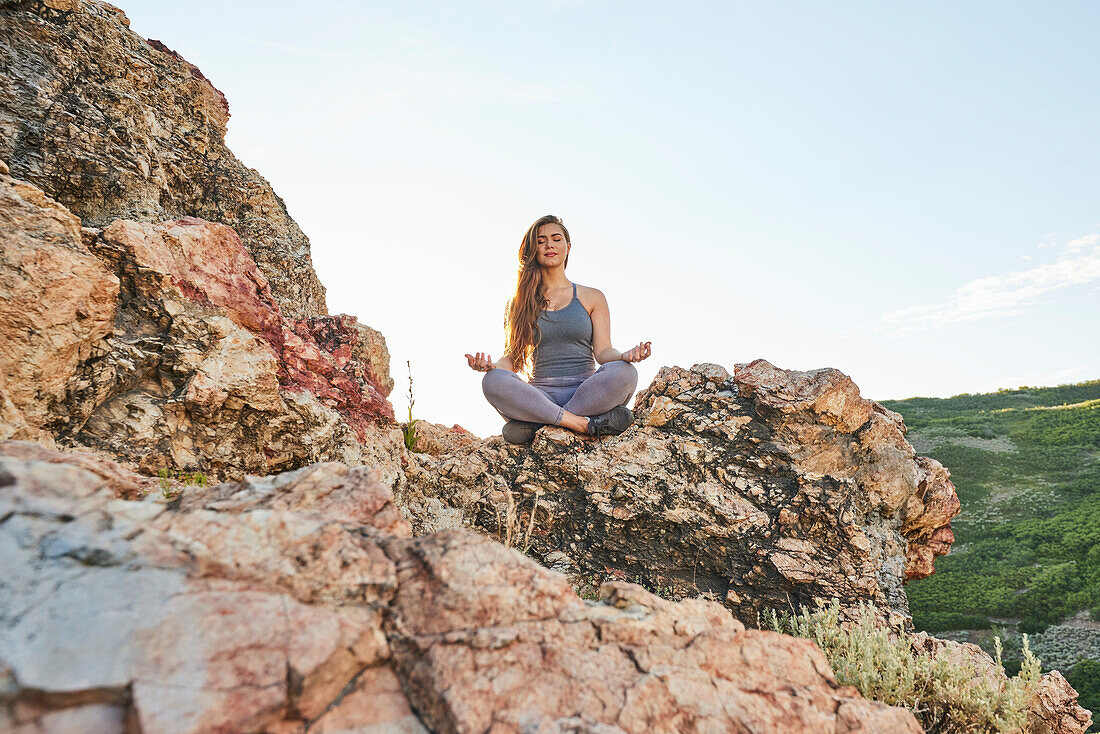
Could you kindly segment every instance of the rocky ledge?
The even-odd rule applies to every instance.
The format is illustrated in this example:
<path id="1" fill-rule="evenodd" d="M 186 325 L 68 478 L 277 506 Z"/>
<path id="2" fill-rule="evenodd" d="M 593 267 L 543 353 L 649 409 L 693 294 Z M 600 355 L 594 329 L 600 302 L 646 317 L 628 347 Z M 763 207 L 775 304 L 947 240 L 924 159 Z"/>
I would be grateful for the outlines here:
<path id="1" fill-rule="evenodd" d="M 637 424 L 622 435 L 594 440 L 561 428 L 542 428 L 530 446 L 512 446 L 497 437 L 484 440 L 420 422 L 422 452 L 407 456 L 406 484 L 397 497 L 418 533 L 455 525 L 475 528 L 523 549 L 546 565 L 571 575 L 581 589 L 612 577 L 636 581 L 665 596 L 679 598 L 700 596 L 723 603 L 742 621 L 754 625 L 762 608 L 788 609 L 836 597 L 849 612 L 866 600 L 889 612 L 892 623 L 901 624 L 909 617 L 904 581 L 932 574 L 934 557 L 948 552 L 952 538 L 949 520 L 959 512 L 959 502 L 946 470 L 933 459 L 915 456 L 900 416 L 861 396 L 856 385 L 838 369 L 780 370 L 763 359 L 736 365 L 732 375 L 716 364 L 664 368 L 634 402 Z"/>

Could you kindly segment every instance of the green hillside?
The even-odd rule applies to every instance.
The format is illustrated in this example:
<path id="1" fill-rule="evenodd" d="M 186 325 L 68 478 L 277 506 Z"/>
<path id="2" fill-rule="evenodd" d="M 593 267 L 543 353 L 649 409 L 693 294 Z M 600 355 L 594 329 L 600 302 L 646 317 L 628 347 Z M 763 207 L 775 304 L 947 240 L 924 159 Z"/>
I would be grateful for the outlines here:
<path id="1" fill-rule="evenodd" d="M 933 457 L 949 468 L 963 508 L 952 524 L 956 539 L 950 554 L 937 561 L 935 575 L 907 586 L 915 627 L 945 637 L 970 640 L 990 649 L 994 633 L 1008 638 L 1008 650 L 1019 648 L 1019 634 L 1028 633 L 1045 669 L 1059 668 L 1080 691 L 1082 706 L 1100 712 L 1100 387 L 1100 379 L 1083 383 L 1049 388 L 1023 388 L 976 395 L 966 394 L 944 399 L 924 398 L 880 402 L 903 415 L 916 453 Z"/>

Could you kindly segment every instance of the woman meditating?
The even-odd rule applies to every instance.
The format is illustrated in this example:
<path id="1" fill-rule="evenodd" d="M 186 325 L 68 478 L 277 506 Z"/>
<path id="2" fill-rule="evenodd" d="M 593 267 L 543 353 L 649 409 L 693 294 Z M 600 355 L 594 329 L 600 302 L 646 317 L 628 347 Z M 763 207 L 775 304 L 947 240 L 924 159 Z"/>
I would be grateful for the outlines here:
<path id="1" fill-rule="evenodd" d="M 502 432 L 506 441 L 516 444 L 529 443 L 542 425 L 558 425 L 593 436 L 621 434 L 633 423 L 633 414 L 626 406 L 637 386 L 638 370 L 633 364 L 650 356 L 650 342 L 642 342 L 625 353 L 611 346 L 609 309 L 602 291 L 570 282 L 564 273 L 572 243 L 567 230 L 559 217 L 548 214 L 536 220 L 526 232 L 520 248 L 516 293 L 509 303 L 505 321 L 506 343 L 504 357 L 495 364 L 487 353 L 465 354 L 471 369 L 487 372 L 481 382 L 486 398 L 507 421 Z M 531 364 L 531 381 L 521 380 L 520 375 Z"/>

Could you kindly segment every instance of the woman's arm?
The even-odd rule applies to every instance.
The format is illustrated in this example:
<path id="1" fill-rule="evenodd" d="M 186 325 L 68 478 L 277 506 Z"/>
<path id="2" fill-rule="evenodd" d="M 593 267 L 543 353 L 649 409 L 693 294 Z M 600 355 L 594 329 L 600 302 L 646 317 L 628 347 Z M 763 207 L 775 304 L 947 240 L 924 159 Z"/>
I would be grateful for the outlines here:
<path id="1" fill-rule="evenodd" d="M 514 372 L 512 361 L 507 355 L 506 349 L 501 351 L 506 355 L 494 363 L 491 359 L 491 354 L 478 352 L 474 354 L 465 354 L 470 367 L 476 371 L 485 372 L 498 368 Z M 505 313 L 505 318 L 507 319 L 508 308 L 506 306 Z"/>
<path id="2" fill-rule="evenodd" d="M 593 326 L 593 336 L 592 341 L 594 357 L 597 363 L 602 364 L 621 359 L 622 353 L 614 348 L 611 344 L 610 333 L 610 318 L 608 304 L 602 291 L 594 288 L 588 288 L 593 304 L 590 314 Z"/>
<path id="3" fill-rule="evenodd" d="M 591 296 L 592 308 L 592 354 L 600 365 L 617 360 L 623 359 L 623 353 L 612 347 L 612 315 L 607 307 L 607 300 L 600 288 L 587 288 Z"/>
<path id="4" fill-rule="evenodd" d="M 600 290 L 593 288 L 588 288 L 594 306 L 590 314 L 593 325 L 593 354 L 595 359 L 600 365 L 617 360 L 632 362 L 644 360 L 651 354 L 650 342 L 643 342 L 627 352 L 621 352 L 612 347 L 610 337 L 610 320 L 609 309 L 604 295 Z"/>

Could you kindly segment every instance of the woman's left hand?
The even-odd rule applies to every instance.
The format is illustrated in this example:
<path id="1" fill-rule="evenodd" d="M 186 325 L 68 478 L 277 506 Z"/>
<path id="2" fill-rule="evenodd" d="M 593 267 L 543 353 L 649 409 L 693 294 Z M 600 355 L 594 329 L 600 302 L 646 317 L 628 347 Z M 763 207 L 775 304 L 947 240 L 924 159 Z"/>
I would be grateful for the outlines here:
<path id="1" fill-rule="evenodd" d="M 643 342 L 626 352 L 622 353 L 621 360 L 629 362 L 639 362 L 650 356 L 651 352 L 651 342 Z"/>

